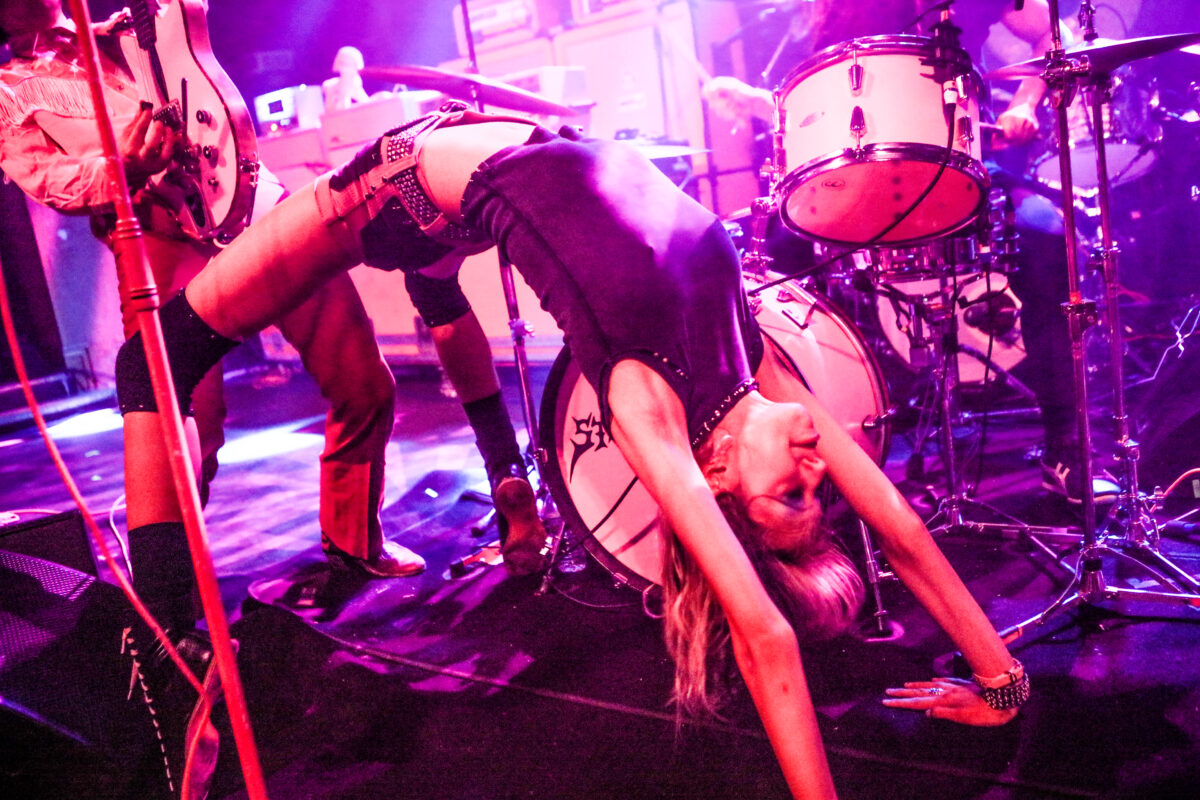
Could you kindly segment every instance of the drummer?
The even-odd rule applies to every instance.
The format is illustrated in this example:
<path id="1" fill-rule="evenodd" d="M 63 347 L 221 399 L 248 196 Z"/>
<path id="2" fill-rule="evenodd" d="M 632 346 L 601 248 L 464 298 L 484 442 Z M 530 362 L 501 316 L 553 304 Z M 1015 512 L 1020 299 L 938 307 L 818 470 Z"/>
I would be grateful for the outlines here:
<path id="1" fill-rule="evenodd" d="M 1022 302 L 1021 321 L 1030 384 L 1036 396 L 1046 437 L 1040 461 L 1043 487 L 1074 505 L 1082 504 L 1074 381 L 1067 319 L 1059 307 L 1068 297 L 1066 259 L 1061 210 L 1044 197 L 1021 187 L 1030 145 L 1039 133 L 1038 109 L 1047 89 L 1039 77 L 1028 77 L 1004 96 L 1008 103 L 994 118 L 993 134 L 984 138 L 985 156 L 994 185 L 1010 190 L 1022 249 L 1009 283 Z M 719 115 L 760 126 L 772 124 L 775 110 L 772 88 L 781 85 L 802 60 L 837 42 L 870 35 L 918 34 L 938 20 L 935 4 L 870 0 L 852 3 L 820 0 L 799 5 L 783 31 L 768 35 L 761 24 L 748 26 L 748 35 L 777 39 L 767 51 L 776 55 L 763 66 L 757 87 L 730 76 L 712 78 L 702 92 L 711 109 Z M 961 44 L 977 66 L 985 60 L 994 67 L 1039 55 L 1051 48 L 1047 0 L 1027 0 L 1019 12 L 1009 0 L 957 0 L 952 7 L 952 22 L 962 30 Z M 1113 477 L 1097 470 L 1092 483 L 1097 502 L 1112 501 L 1119 490 Z M 993 87 L 996 97 L 1006 87 Z"/>

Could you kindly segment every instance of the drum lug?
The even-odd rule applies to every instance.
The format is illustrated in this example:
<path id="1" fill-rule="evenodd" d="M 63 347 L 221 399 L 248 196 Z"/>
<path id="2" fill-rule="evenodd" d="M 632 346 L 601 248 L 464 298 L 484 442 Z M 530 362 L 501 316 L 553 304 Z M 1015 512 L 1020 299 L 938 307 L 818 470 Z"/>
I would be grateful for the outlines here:
<path id="1" fill-rule="evenodd" d="M 852 111 L 850 123 L 850 128 L 851 134 L 856 138 L 856 149 L 861 150 L 861 140 L 866 130 L 865 114 L 862 108 L 856 105 Z"/>
<path id="2" fill-rule="evenodd" d="M 772 197 L 761 197 L 754 200 L 751 207 L 752 211 L 750 236 L 751 244 L 747 251 L 743 256 L 742 262 L 744 268 L 759 277 L 765 277 L 766 273 L 772 268 L 774 260 L 769 254 L 767 248 L 767 230 L 769 220 L 778 209 Z"/>
<path id="3" fill-rule="evenodd" d="M 888 424 L 897 414 L 897 410 L 895 406 L 889 406 L 884 412 L 864 419 L 861 426 L 864 432 L 871 432 L 882 428 Z"/>
<path id="4" fill-rule="evenodd" d="M 969 151 L 971 145 L 975 139 L 971 117 L 965 116 L 958 118 L 958 135 L 957 137 L 962 144 L 962 149 Z"/>
<path id="5" fill-rule="evenodd" d="M 864 69 L 857 61 L 848 69 L 848 74 L 851 92 L 855 94 L 861 93 L 863 87 Z"/>
<path id="6" fill-rule="evenodd" d="M 775 130 L 772 135 L 772 151 L 771 158 L 763 166 L 760 177 L 767 181 L 773 192 L 786 171 L 786 154 L 784 142 L 784 131 L 786 130 L 787 118 L 786 110 L 780 107 L 777 98 L 776 123 Z"/>

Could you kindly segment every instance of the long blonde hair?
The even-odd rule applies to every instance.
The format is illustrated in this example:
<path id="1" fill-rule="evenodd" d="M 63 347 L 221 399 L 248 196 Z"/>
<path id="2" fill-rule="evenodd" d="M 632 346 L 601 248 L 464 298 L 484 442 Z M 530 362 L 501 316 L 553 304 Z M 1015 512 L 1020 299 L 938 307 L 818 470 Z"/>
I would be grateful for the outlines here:
<path id="1" fill-rule="evenodd" d="M 796 514 L 773 514 L 771 528 L 754 521 L 746 508 L 731 493 L 723 492 L 715 496 L 723 514 L 751 560 L 770 597 L 791 624 L 801 641 L 829 638 L 847 629 L 853 622 L 862 603 L 863 583 L 852 562 L 834 541 L 824 518 L 799 509 Z M 664 632 L 667 648 L 675 663 L 674 699 L 678 713 L 691 717 L 718 716 L 733 668 L 727 621 L 705 577 L 672 531 L 665 537 L 664 582 Z"/>

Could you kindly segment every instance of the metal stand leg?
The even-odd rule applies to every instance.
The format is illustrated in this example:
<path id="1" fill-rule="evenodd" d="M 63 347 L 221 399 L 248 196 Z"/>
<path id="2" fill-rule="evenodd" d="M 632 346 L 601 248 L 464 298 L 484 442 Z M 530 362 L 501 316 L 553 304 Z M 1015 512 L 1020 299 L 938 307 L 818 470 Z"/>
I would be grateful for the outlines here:
<path id="1" fill-rule="evenodd" d="M 890 639 L 895 638 L 893 623 L 889 621 L 887 612 L 884 606 L 881 587 L 883 579 L 895 578 L 893 572 L 881 570 L 867 525 L 860 518 L 856 522 L 864 554 L 864 565 L 867 579 L 867 583 L 875 610 L 872 612 L 871 628 L 867 635 L 867 639 Z"/>
<path id="2" fill-rule="evenodd" d="M 931 348 L 929 378 L 936 392 L 935 411 L 938 418 L 938 445 L 942 460 L 946 490 L 926 524 L 933 535 L 950 532 L 979 534 L 988 533 L 1007 538 L 1024 538 L 1037 550 L 1061 562 L 1061 555 L 1046 542 L 1056 540 L 1074 543 L 1079 541 L 1079 531 L 1070 528 L 1030 525 L 970 496 L 964 483 L 953 434 L 955 421 L 959 418 L 955 403 L 958 384 L 957 358 L 961 348 L 958 341 L 954 299 L 948 279 L 943 278 L 938 292 L 906 299 L 913 307 L 911 340 Z M 968 510 L 984 512 L 992 521 L 977 521 L 968 517 Z M 924 434 L 913 448 L 919 451 L 925 440 Z"/>
<path id="3" fill-rule="evenodd" d="M 547 593 L 555 570 L 568 573 L 582 570 L 586 564 L 572 549 L 565 549 L 566 528 L 540 471 L 546 462 L 547 452 L 539 446 L 537 417 L 525 344 L 525 338 L 533 333 L 532 329 L 520 316 L 512 265 L 505 258 L 500 258 L 501 280 L 506 302 L 528 441 L 526 456 L 527 468 L 532 467 L 537 474 L 536 491 L 540 516 L 550 536 L 550 548 L 538 594 Z"/>
<path id="4" fill-rule="evenodd" d="M 1158 529 L 1150 515 L 1151 505 L 1137 487 L 1138 444 L 1131 438 L 1124 391 L 1123 342 L 1118 306 L 1117 253 L 1112 234 L 1107 161 L 1104 134 L 1104 106 L 1111 98 L 1111 76 L 1094 70 L 1086 57 L 1081 60 L 1064 55 L 1058 24 L 1051 25 L 1054 44 L 1042 75 L 1052 90 L 1060 141 L 1067 141 L 1067 108 L 1079 83 L 1090 106 L 1095 137 L 1101 228 L 1101 262 L 1106 293 L 1105 323 L 1111 347 L 1110 360 L 1118 457 L 1121 468 L 1121 494 L 1108 515 L 1102 532 L 1097 532 L 1082 334 L 1084 322 L 1095 318 L 1095 310 L 1081 299 L 1076 268 L 1077 235 L 1072 213 L 1065 214 L 1070 297 L 1064 307 L 1069 317 L 1077 396 L 1084 503 L 1083 543 L 1070 585 L 1059 598 L 1040 614 L 1000 632 L 1007 642 L 1017 638 L 1059 611 L 1108 600 L 1130 599 L 1178 603 L 1200 610 L 1200 581 L 1158 551 Z M 1163 589 L 1155 591 L 1107 585 L 1103 569 L 1105 557 L 1135 567 L 1155 580 Z M 1073 208 L 1074 195 L 1070 148 L 1062 148 L 1059 154 L 1065 209 Z M 1079 17 L 1086 20 L 1084 40 L 1095 40 L 1092 0 L 1084 0 Z M 1058 0 L 1050 0 L 1050 20 L 1058 21 Z"/>
<path id="5" fill-rule="evenodd" d="M 582 570 L 584 562 L 570 551 L 563 551 L 565 527 L 541 474 L 547 453 L 539 446 L 538 426 L 527 356 L 524 344 L 525 338 L 533 333 L 532 328 L 520 316 L 511 262 L 499 257 L 501 281 L 506 303 L 522 402 L 522 408 L 529 444 L 524 455 L 527 471 L 531 470 L 537 473 L 535 484 L 539 514 L 551 538 L 549 554 L 544 566 L 544 577 L 538 593 L 543 594 L 548 590 L 552 573 L 556 567 L 565 573 Z M 477 73 L 478 65 L 467 0 L 460 0 L 460 5 L 471 71 Z M 479 99 L 476 86 L 471 85 L 474 104 L 479 111 L 485 110 Z"/>

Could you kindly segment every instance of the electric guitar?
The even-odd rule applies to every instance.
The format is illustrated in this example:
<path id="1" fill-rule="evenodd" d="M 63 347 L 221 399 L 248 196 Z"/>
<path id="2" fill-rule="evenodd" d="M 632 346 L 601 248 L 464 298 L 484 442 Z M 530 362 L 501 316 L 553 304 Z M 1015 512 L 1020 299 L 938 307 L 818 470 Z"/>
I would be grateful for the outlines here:
<path id="1" fill-rule="evenodd" d="M 170 0 L 160 16 L 157 0 L 130 0 L 129 7 L 134 36 L 121 36 L 122 50 L 135 78 L 141 99 L 154 106 L 154 117 L 182 134 L 176 147 L 172 165 L 149 181 L 156 193 L 173 204 L 184 233 L 198 240 L 227 244 L 245 227 L 253 204 L 258 174 L 257 142 L 248 109 L 236 87 L 212 54 L 204 5 L 198 0 Z"/>

